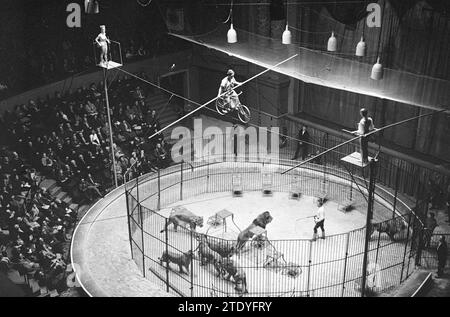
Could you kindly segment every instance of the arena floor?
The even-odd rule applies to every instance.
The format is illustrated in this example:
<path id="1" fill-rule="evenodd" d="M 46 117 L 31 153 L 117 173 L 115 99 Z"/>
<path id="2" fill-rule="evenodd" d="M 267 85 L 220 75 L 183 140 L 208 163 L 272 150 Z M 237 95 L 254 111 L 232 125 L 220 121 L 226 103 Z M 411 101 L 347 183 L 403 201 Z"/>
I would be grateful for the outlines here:
<path id="1" fill-rule="evenodd" d="M 203 216 L 205 221 L 216 213 L 224 209 L 233 213 L 236 225 L 228 219 L 227 232 L 237 237 L 239 230 L 245 229 L 257 216 L 265 211 L 269 211 L 274 219 L 267 227 L 267 235 L 269 239 L 279 240 L 298 239 L 311 239 L 314 225 L 312 217 L 316 214 L 317 208 L 314 197 L 303 196 L 300 200 L 288 199 L 288 193 L 275 192 L 272 196 L 264 197 L 260 191 L 244 193 L 243 197 L 233 197 L 230 192 L 204 194 L 175 203 L 161 210 L 160 214 L 167 218 L 173 206 L 182 206 L 199 216 Z M 365 214 L 356 210 L 347 213 L 339 212 L 337 202 L 330 201 L 325 206 L 326 222 L 325 226 L 327 235 L 334 235 L 344 233 L 364 227 L 366 219 Z M 202 228 L 197 228 L 198 232 L 205 233 L 210 226 L 206 225 Z"/>
<path id="2" fill-rule="evenodd" d="M 105 198 L 94 205 L 81 221 L 74 234 L 71 251 L 71 256 L 80 282 L 85 291 L 91 296 L 100 297 L 106 296 L 110 297 L 171 296 L 154 283 L 143 277 L 136 264 L 131 257 L 129 237 L 126 213 L 126 203 L 124 189 L 119 189 L 108 194 Z"/>
<path id="3" fill-rule="evenodd" d="M 274 296 L 357 296 L 358 281 L 352 280 L 352 276 L 360 276 L 364 236 L 361 231 L 356 231 L 348 248 L 348 261 L 343 261 L 347 246 L 343 233 L 364 227 L 364 214 L 357 210 L 344 214 L 337 210 L 337 204 L 331 201 L 326 204 L 326 219 L 327 239 L 315 241 L 312 245 L 307 239 L 311 238 L 313 224 L 311 219 L 303 219 L 312 215 L 316 209 L 313 198 L 305 196 L 298 200 L 289 200 L 286 193 L 276 193 L 271 197 L 262 197 L 261 192 L 248 192 L 239 198 L 232 198 L 229 192 L 203 194 L 172 204 L 174 206 L 182 205 L 197 214 L 205 217 L 205 226 L 198 231 L 207 232 L 206 219 L 223 208 L 233 212 L 236 225 L 242 230 L 261 212 L 269 210 L 275 219 L 267 227 L 267 234 L 272 243 L 271 248 L 258 250 L 247 244 L 240 256 L 233 256 L 234 260 L 246 268 L 248 287 L 253 296 L 270 293 Z M 185 295 L 202 296 L 212 296 L 211 290 L 195 287 L 193 292 L 187 274 L 179 274 L 174 266 L 168 271 L 156 261 L 145 257 L 145 265 L 147 278 L 143 277 L 136 263 L 131 257 L 128 229 L 126 218 L 126 203 L 123 189 L 118 189 L 97 203 L 82 220 L 74 236 L 72 248 L 72 260 L 77 266 L 82 286 L 91 296 L 170 296 L 165 290 L 164 283 L 157 278 L 155 274 L 163 278 L 169 276 L 172 285 Z M 213 266 L 201 266 L 195 260 L 191 269 L 194 282 L 215 289 L 218 296 L 236 295 L 232 283 L 216 277 Z M 273 248 L 284 254 L 286 261 L 298 265 L 303 273 L 293 278 L 277 270 L 257 268 Z M 385 263 L 400 263 L 404 244 L 400 243 L 391 244 L 387 237 L 383 237 L 380 243 L 388 245 L 376 256 Z M 183 251 L 196 248 L 197 244 L 192 244 L 186 234 L 175 232 L 169 226 L 169 236 L 173 244 Z M 209 234 L 233 240 L 239 231 L 235 225 L 229 221 L 226 235 L 223 234 L 223 228 L 210 229 Z M 164 249 L 164 243 L 152 242 L 145 238 L 145 253 L 157 259 Z M 382 267 L 378 281 L 383 288 L 389 288 L 390 284 L 397 284 L 388 278 L 392 273 L 388 266 L 385 271 Z M 150 217 L 144 217 L 144 228 L 155 226 Z M 346 272 L 348 283 L 342 288 L 342 272 Z M 370 244 L 370 249 L 376 249 L 377 239 L 373 239 Z M 162 210 L 161 215 L 168 215 L 171 205 Z M 163 240 L 165 234 L 161 233 L 154 241 Z M 159 225 L 152 230 L 158 233 L 163 226 Z M 290 239 L 305 239 L 302 244 Z M 372 251 L 368 257 L 371 261 L 375 256 Z M 310 254 L 310 264 L 304 254 Z M 303 291 L 307 289 L 314 289 L 307 294 Z M 139 263 L 142 259 L 134 259 Z"/>
<path id="4" fill-rule="evenodd" d="M 341 234 L 364 227 L 365 216 L 357 210 L 344 214 L 338 210 L 338 204 L 330 201 L 325 205 L 326 219 L 326 230 L 328 235 L 340 235 L 323 240 L 317 240 L 312 249 L 312 257 L 314 264 L 323 263 L 318 267 L 308 268 L 308 249 L 312 235 L 314 223 L 311 218 L 317 209 L 315 198 L 304 196 L 299 200 L 290 200 L 287 193 L 276 193 L 272 196 L 266 198 L 259 192 L 245 192 L 243 197 L 232 197 L 231 192 L 204 194 L 172 204 L 159 213 L 168 218 L 172 207 L 183 206 L 195 214 L 204 218 L 205 225 L 196 231 L 235 242 L 239 232 L 244 229 L 262 212 L 269 211 L 274 219 L 267 227 L 267 238 L 272 242 L 256 249 L 249 241 L 241 253 L 232 257 L 233 261 L 246 272 L 248 286 L 248 290 L 252 296 L 305 296 L 308 282 L 310 283 L 309 287 L 318 288 L 335 283 L 339 284 L 342 275 L 333 273 L 343 272 L 345 264 L 342 260 L 346 247 Z M 165 267 L 150 259 L 146 259 L 145 267 L 162 278 L 168 273 L 172 285 L 185 295 L 202 296 L 216 295 L 221 296 L 235 296 L 234 284 L 216 276 L 213 265 L 201 266 L 198 261 L 193 261 L 192 276 L 195 283 L 213 288 L 215 292 L 197 287 L 191 293 L 188 275 L 179 274 L 176 265 L 171 265 L 171 270 L 166 272 Z M 165 250 L 164 233 L 152 229 L 158 222 L 151 217 L 145 218 L 144 226 L 150 234 L 144 237 L 145 254 L 159 255 Z M 302 273 L 294 278 L 285 274 L 279 269 L 265 269 L 261 268 L 268 255 L 272 255 L 274 251 L 283 253 L 285 262 L 280 261 L 281 265 L 288 263 L 294 263 L 300 267 Z M 196 249 L 198 245 L 195 240 L 192 246 L 190 236 L 184 232 L 175 232 L 170 225 L 168 236 L 171 244 L 176 246 L 175 252 Z M 224 208 L 233 213 L 234 222 L 228 217 L 226 230 L 222 225 L 216 228 L 206 224 L 208 218 Z M 324 296 L 339 296 L 337 288 L 325 291 Z M 308 281 L 308 274 L 302 274 L 310 269 L 312 278 Z M 301 243 L 295 239 L 304 239 Z M 320 276 L 324 272 L 329 276 Z M 362 246 L 355 246 L 355 251 Z"/>

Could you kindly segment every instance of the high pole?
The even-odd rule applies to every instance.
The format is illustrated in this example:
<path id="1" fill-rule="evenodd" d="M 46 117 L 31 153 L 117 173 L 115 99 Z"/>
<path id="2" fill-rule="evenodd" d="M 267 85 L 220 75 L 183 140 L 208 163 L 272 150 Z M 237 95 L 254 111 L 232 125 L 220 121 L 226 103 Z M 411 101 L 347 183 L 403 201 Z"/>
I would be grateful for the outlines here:
<path id="1" fill-rule="evenodd" d="M 374 198 L 376 177 L 377 159 L 371 159 L 369 163 L 370 175 L 368 193 L 368 202 L 366 223 L 365 232 L 365 240 L 363 260 L 363 264 L 361 286 L 361 296 L 365 298 L 366 287 L 367 267 L 369 247 L 369 242 L 371 235 L 372 219 L 374 203 Z"/>
<path id="2" fill-rule="evenodd" d="M 107 112 L 108 123 L 109 127 L 110 141 L 110 145 L 112 160 L 112 167 L 114 178 L 114 182 L 116 189 L 118 186 L 117 176 L 116 169 L 116 165 L 114 151 L 114 147 L 112 125 L 110 111 L 108 93 L 108 87 L 107 78 L 106 73 L 107 75 L 107 70 L 108 69 L 104 68 L 104 87 L 106 104 Z"/>

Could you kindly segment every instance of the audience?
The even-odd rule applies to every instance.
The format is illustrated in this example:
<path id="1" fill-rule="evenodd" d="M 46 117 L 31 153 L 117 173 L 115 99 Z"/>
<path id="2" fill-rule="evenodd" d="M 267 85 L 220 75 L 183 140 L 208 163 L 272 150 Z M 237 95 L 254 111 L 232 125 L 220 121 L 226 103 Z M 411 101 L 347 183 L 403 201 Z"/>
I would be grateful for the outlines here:
<path id="1" fill-rule="evenodd" d="M 64 250 L 62 246 L 68 239 L 66 232 L 74 227 L 76 219 L 76 212 L 70 209 L 66 203 L 54 198 L 45 191 L 39 187 L 39 179 L 34 168 L 21 160 L 16 152 L 4 147 L 0 151 L 0 157 L 3 164 L 0 169 L 0 269 L 5 274 L 12 269 L 16 270 L 20 275 L 35 279 L 44 287 L 62 290 L 61 280 L 66 268 L 66 263 L 63 259 Z"/>
<path id="2" fill-rule="evenodd" d="M 0 271 L 16 270 L 22 275 L 34 278 L 43 288 L 64 290 L 67 253 L 64 248 L 77 221 L 77 210 L 72 210 L 68 204 L 54 197 L 39 187 L 39 179 L 52 178 L 72 199 L 73 203 L 89 204 L 104 196 L 112 187 L 112 173 L 115 168 L 119 183 L 123 183 L 127 172 L 127 179 L 163 168 L 170 164 L 170 151 L 162 136 L 158 135 L 149 142 L 148 137 L 158 131 L 161 127 L 156 111 L 145 102 L 148 92 L 138 87 L 135 79 L 124 77 L 113 83 L 115 87 L 110 96 L 110 103 L 113 126 L 113 146 L 109 141 L 109 133 L 104 104 L 102 85 L 91 84 L 88 89 L 84 87 L 65 93 L 32 100 L 27 104 L 15 106 L 14 111 L 6 111 L 0 118 L 0 141 L 5 145 L 0 148 Z M 116 161 L 115 166 L 110 165 L 112 152 Z"/>
<path id="3" fill-rule="evenodd" d="M 36 34 L 30 35 L 33 40 L 28 43 L 29 47 L 26 51 L 17 51 L 16 49 L 0 50 L 0 59 L 9 62 L 0 67 L 0 100 L 25 90 L 67 78 L 69 76 L 95 69 L 95 63 L 92 45 L 92 36 L 89 32 L 79 37 L 69 36 L 63 36 L 63 41 L 54 41 L 57 35 L 47 32 L 40 32 L 36 29 Z M 187 45 L 166 35 L 164 29 L 154 30 L 150 33 L 143 30 L 132 30 L 124 29 L 116 34 L 111 35 L 115 41 L 121 42 L 121 54 L 126 63 L 171 52 L 176 52 Z M 117 60 L 119 54 L 113 52 L 119 48 L 112 46 L 111 52 Z M 55 25 L 52 32 L 59 32 Z M 176 46 L 172 43 L 176 41 Z"/>

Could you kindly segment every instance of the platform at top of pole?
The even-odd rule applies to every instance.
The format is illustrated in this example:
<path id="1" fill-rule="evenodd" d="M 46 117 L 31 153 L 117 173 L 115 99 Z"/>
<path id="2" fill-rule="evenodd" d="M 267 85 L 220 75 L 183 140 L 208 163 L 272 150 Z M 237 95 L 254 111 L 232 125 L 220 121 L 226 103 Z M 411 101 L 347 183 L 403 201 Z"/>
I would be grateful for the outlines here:
<path id="1" fill-rule="evenodd" d="M 362 162 L 361 155 L 359 152 L 355 152 L 343 158 L 342 157 L 341 161 L 355 165 L 363 168 L 369 166 L 369 162 L 373 159 L 372 157 L 368 157 L 368 162 L 364 163 Z"/>
<path id="2" fill-rule="evenodd" d="M 112 69 L 117 68 L 122 66 L 124 65 L 116 62 L 110 61 L 106 62 L 102 62 L 96 65 L 99 67 L 107 69 Z"/>

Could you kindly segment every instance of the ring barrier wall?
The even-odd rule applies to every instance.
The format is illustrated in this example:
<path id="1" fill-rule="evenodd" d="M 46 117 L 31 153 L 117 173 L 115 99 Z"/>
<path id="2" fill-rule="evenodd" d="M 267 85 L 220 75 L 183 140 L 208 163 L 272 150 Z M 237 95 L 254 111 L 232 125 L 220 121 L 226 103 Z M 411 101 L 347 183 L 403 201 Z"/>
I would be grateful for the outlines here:
<path id="1" fill-rule="evenodd" d="M 280 174 L 299 162 L 281 159 L 278 165 L 267 164 L 250 155 L 245 161 L 233 160 L 219 163 L 210 157 L 191 163 L 180 163 L 154 173 L 141 176 L 128 182 L 126 188 L 130 241 L 133 258 L 143 275 L 171 293 L 182 296 L 286 296 L 361 296 L 361 284 L 364 247 L 365 228 L 327 237 L 320 243 L 300 239 L 292 240 L 279 240 L 268 238 L 248 242 L 243 249 L 232 257 L 235 275 L 227 274 L 224 269 L 211 263 L 203 265 L 198 255 L 199 241 L 205 238 L 184 227 L 179 227 L 176 233 L 170 225 L 168 230 L 161 232 L 168 224 L 168 219 L 160 215 L 159 211 L 182 200 L 205 193 L 228 192 L 231 196 L 233 175 L 240 175 L 243 192 L 262 191 L 262 172 L 272 174 L 272 191 L 285 192 L 287 200 L 293 181 L 305 196 L 320 197 L 325 193 L 327 198 L 339 204 L 350 201 L 361 211 L 367 210 L 365 183 L 368 176 L 363 173 L 361 168 L 355 168 L 352 175 L 331 155 L 324 157 L 321 165 L 308 163 L 290 173 Z M 409 206 L 397 196 L 398 187 L 389 187 L 391 175 L 402 171 L 384 170 L 387 166 L 380 164 L 377 181 L 383 184 L 376 187 L 373 224 L 369 229 L 372 233 L 369 245 L 366 288 L 366 295 L 382 293 L 396 287 L 410 276 L 420 262 L 424 228 L 423 223 Z M 207 235 L 208 242 L 224 246 L 235 245 L 236 239 Z M 174 263 L 167 265 L 163 258 L 163 252 L 174 254 L 186 264 L 182 269 Z M 241 278 L 244 274 L 248 293 L 244 293 Z M 287 148 L 281 157 L 290 157 L 294 153 Z M 389 164 L 388 169 L 397 168 Z M 211 215 L 218 211 L 211 209 Z M 191 249 L 194 256 L 188 255 Z M 240 217 L 237 210 L 235 216 Z"/>

